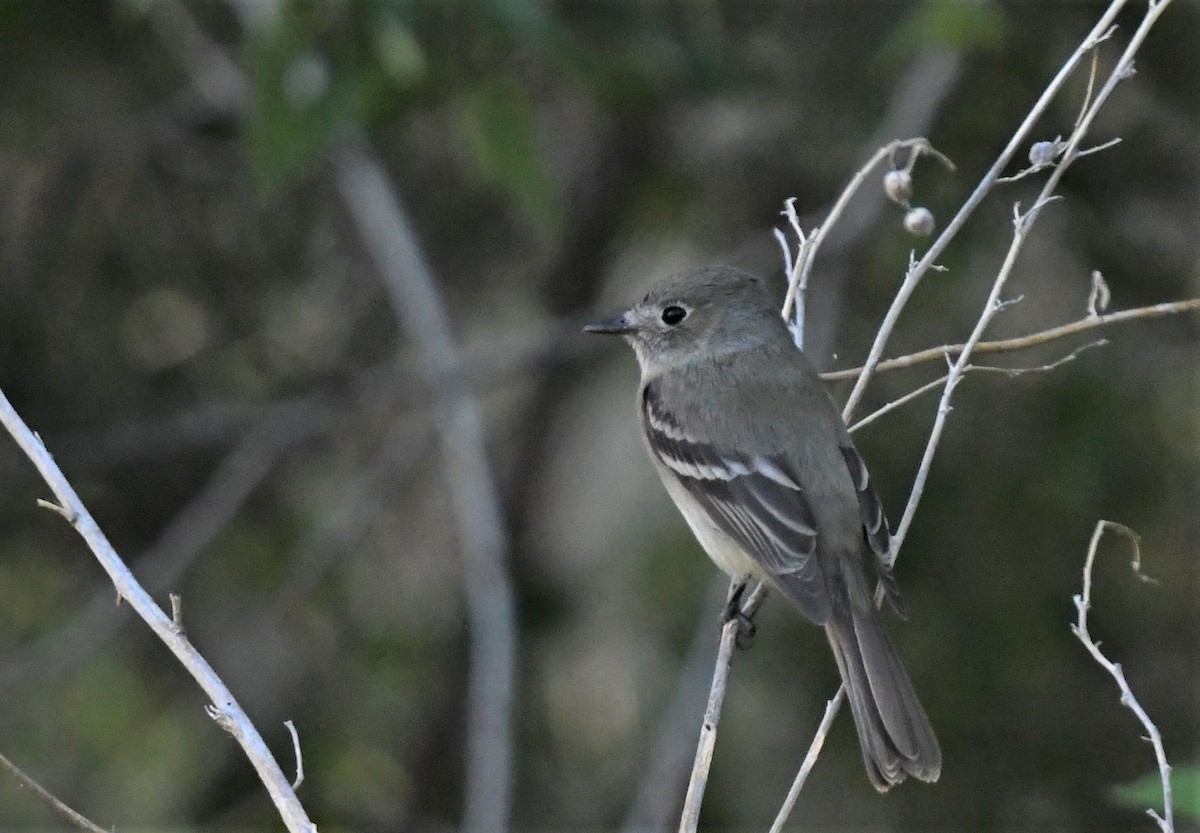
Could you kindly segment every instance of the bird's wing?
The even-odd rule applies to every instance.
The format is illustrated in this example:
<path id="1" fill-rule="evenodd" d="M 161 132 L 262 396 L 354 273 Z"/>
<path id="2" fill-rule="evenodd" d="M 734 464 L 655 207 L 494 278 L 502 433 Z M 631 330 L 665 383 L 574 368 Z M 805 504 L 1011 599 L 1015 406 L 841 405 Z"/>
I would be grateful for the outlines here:
<path id="1" fill-rule="evenodd" d="M 884 514 L 881 500 L 870 477 L 864 461 L 848 439 L 839 446 L 857 494 L 863 525 L 864 536 L 874 556 L 876 572 L 884 588 L 886 597 L 896 613 L 903 618 L 907 618 L 907 612 L 891 569 L 889 553 L 891 536 Z"/>
<path id="2" fill-rule="evenodd" d="M 714 524 L 753 557 L 809 619 L 821 625 L 829 619 L 829 602 L 823 575 L 816 556 L 818 535 L 811 507 L 796 480 L 779 458 L 742 454 L 716 446 L 690 435 L 660 401 L 649 384 L 642 394 L 642 420 L 649 447 L 660 464 L 672 473 L 698 502 Z"/>

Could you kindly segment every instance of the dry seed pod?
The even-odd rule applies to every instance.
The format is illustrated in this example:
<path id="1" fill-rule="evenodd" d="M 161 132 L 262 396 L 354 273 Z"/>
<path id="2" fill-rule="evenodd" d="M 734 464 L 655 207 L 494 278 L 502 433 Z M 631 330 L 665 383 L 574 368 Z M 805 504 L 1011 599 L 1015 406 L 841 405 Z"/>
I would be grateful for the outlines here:
<path id="1" fill-rule="evenodd" d="M 913 194 L 913 183 L 911 174 L 905 169 L 890 170 L 884 177 L 883 184 L 884 190 L 888 198 L 895 203 L 902 206 L 907 206 Z"/>
<path id="2" fill-rule="evenodd" d="M 915 235 L 925 237 L 932 234 L 936 226 L 933 214 L 926 207 L 917 207 L 909 210 L 906 214 L 904 220 L 904 226 L 906 230 Z"/>
<path id="3" fill-rule="evenodd" d="M 1031 147 L 1029 153 L 1029 160 L 1034 167 L 1040 168 L 1049 165 L 1053 162 L 1056 155 L 1056 143 L 1050 141 L 1044 140 L 1034 143 Z"/>

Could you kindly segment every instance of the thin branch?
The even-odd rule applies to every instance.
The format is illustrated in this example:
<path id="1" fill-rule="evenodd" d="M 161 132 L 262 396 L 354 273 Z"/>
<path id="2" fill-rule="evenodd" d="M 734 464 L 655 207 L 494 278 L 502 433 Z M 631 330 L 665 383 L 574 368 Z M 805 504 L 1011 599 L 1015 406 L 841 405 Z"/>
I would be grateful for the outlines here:
<path id="1" fill-rule="evenodd" d="M 1012 241 L 973 330 L 946 376 L 942 395 L 926 447 L 902 518 L 892 539 L 890 557 L 893 563 L 898 555 L 919 503 L 949 413 L 952 394 L 966 371 L 972 354 L 994 316 L 1008 305 L 1002 299 L 1002 293 L 1026 238 L 1042 208 L 1055 199 L 1054 191 L 1065 170 L 1077 156 L 1078 148 L 1096 114 L 1119 81 L 1127 77 L 1135 54 L 1155 21 L 1171 0 L 1150 3 L 1146 14 L 1105 84 L 1070 137 L 1059 164 L 1049 176 L 1032 208 L 1023 214 L 1015 205 Z M 871 353 L 844 409 L 843 416 L 848 424 L 901 310 L 922 275 L 933 265 L 934 259 L 988 191 L 1016 146 L 1082 55 L 1107 35 L 1111 20 L 1125 3 L 1115 0 L 1097 25 L 1064 66 L 1014 136 L 1010 144 L 938 240 L 917 264 L 911 265 L 871 349 Z M 825 737 L 819 731 L 809 751 L 813 758 L 818 753 Z M 791 805 L 786 803 L 774 825 L 779 829 L 790 814 Z M 839 707 L 834 697 L 827 711 L 827 719 L 831 722 Z M 875 601 L 877 605 L 882 602 L 883 594 L 879 586 Z M 796 778 L 802 784 L 808 773 L 802 772 Z"/>
<path id="2" fill-rule="evenodd" d="M 1108 659 L 1090 635 L 1087 616 L 1091 605 L 1092 574 L 1099 543 L 1105 531 L 1110 530 L 1122 534 L 1130 540 L 1133 548 L 1132 569 L 1141 579 L 1148 580 L 1140 571 L 1140 536 L 1126 525 L 1100 519 L 1095 527 L 1088 549 L 1083 572 L 1083 591 L 1073 597 L 1077 612 L 1077 621 L 1071 625 L 1072 632 L 1081 642 L 1099 665 L 1113 677 L 1121 694 L 1120 702 L 1132 711 L 1141 723 L 1153 748 L 1160 774 L 1165 811 L 1161 816 L 1152 808 L 1146 811 L 1158 824 L 1163 833 L 1173 833 L 1173 799 L 1171 783 L 1171 767 L 1167 760 L 1161 734 L 1133 693 L 1126 679 L 1121 665 Z"/>
<path id="3" fill-rule="evenodd" d="M 22 786 L 30 791 L 36 797 L 77 828 L 94 833 L 110 833 L 67 805 L 47 790 L 34 779 L 19 768 L 6 757 L 0 753 L 0 765 L 12 773 Z"/>
<path id="4" fill-rule="evenodd" d="M 395 313 L 420 355 L 440 411 L 438 426 L 452 503 L 460 534 L 466 602 L 471 632 L 463 825 L 469 831 L 501 831 L 507 829 L 511 813 L 513 752 L 512 717 L 516 670 L 516 615 L 514 593 L 506 565 L 508 542 L 485 449 L 481 410 L 468 381 L 450 370 L 461 366 L 461 355 L 435 281 L 384 167 L 362 142 L 349 140 L 330 158 L 339 195 L 385 285 Z"/>
<path id="5" fill-rule="evenodd" d="M 1179 301 L 1162 303 L 1105 314 L 1089 315 L 1073 322 L 1021 337 L 992 341 L 981 341 L 974 346 L 973 352 L 977 354 L 988 354 L 1026 349 L 1054 341 L 1072 335 L 1107 325 L 1191 311 L 1200 310 L 1200 297 Z M 964 344 L 947 344 L 879 362 L 876 367 L 877 372 L 906 368 L 960 354 L 964 348 Z M 836 381 L 858 378 L 864 370 L 862 366 L 820 374 L 824 381 Z"/>
<path id="6" fill-rule="evenodd" d="M 242 747 L 266 787 L 285 824 L 292 833 L 312 833 L 316 830 L 261 736 L 224 682 L 141 585 L 111 545 L 41 441 L 27 426 L 0 390 L 0 421 L 39 471 L 61 506 L 73 515 L 72 525 L 86 542 L 113 582 L 120 597 L 126 600 L 167 646 L 202 688 L 214 705 L 209 707 L 222 715 L 221 724 Z"/>
<path id="7" fill-rule="evenodd" d="M 824 715 L 816 731 L 792 785 L 768 833 L 782 833 L 783 827 L 790 815 L 805 783 L 816 762 L 834 720 L 845 698 L 845 685 L 842 684 L 833 697 L 828 701 Z"/>
<path id="8" fill-rule="evenodd" d="M 950 170 L 954 169 L 953 163 L 930 144 L 927 139 L 918 137 L 905 140 L 895 140 L 878 149 L 853 177 L 832 207 L 823 223 L 809 235 L 804 235 L 794 208 L 794 199 L 786 203 L 785 213 L 799 240 L 799 246 L 790 276 L 782 312 L 785 321 L 791 322 L 798 295 L 802 294 L 806 286 L 817 252 L 851 200 L 872 170 L 886 159 L 894 159 L 898 150 L 908 150 L 910 166 L 920 154 L 931 155 L 943 162 Z"/>
<path id="9" fill-rule="evenodd" d="M 976 187 L 974 191 L 919 261 L 909 269 L 881 325 L 853 389 L 843 409 L 843 417 L 849 424 L 900 316 L 909 299 L 925 275 L 991 189 L 1010 160 L 1079 63 L 1104 37 L 1127 0 L 1114 0 L 1097 23 L 1056 74 L 1013 135 L 1008 144 Z"/>
<path id="10" fill-rule="evenodd" d="M 1105 346 L 1108 342 L 1103 338 L 1080 346 L 1053 362 L 1033 367 L 1015 367 L 1011 368 L 969 364 L 964 370 L 964 374 L 977 371 L 999 373 L 1013 378 L 1030 373 L 1050 371 L 1076 359 L 1082 352 L 1091 348 Z M 893 410 L 943 385 L 949 376 L 945 374 L 886 404 L 847 428 L 851 434 L 857 431 Z"/>

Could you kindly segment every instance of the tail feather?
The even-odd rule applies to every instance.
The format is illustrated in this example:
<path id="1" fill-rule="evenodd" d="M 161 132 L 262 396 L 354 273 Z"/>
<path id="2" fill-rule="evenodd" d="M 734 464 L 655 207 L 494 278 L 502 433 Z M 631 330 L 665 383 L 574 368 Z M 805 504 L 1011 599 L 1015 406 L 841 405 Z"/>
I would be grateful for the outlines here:
<path id="1" fill-rule="evenodd" d="M 910 775 L 924 781 L 937 781 L 941 767 L 941 752 L 928 719 L 918 699 L 910 679 L 873 605 L 868 600 L 865 605 L 851 603 L 848 609 L 838 606 L 827 623 L 826 630 L 846 688 L 868 775 L 876 789 L 884 792 Z"/>

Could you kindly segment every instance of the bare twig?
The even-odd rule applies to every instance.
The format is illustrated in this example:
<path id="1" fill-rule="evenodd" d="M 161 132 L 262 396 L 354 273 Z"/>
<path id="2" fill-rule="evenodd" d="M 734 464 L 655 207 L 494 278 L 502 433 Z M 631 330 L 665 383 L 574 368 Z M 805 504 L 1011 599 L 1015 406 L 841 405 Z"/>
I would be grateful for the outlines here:
<path id="1" fill-rule="evenodd" d="M 886 159 L 893 159 L 899 150 L 909 150 L 909 166 L 922 154 L 931 155 L 943 162 L 949 169 L 954 170 L 953 163 L 930 144 L 927 139 L 919 137 L 905 140 L 895 140 L 880 148 L 857 172 L 835 202 L 822 224 L 810 234 L 805 235 L 794 207 L 794 200 L 787 200 L 784 213 L 798 240 L 798 250 L 789 275 L 788 288 L 782 311 L 783 318 L 795 327 L 802 333 L 802 307 L 797 304 L 797 298 L 803 295 L 817 252 L 853 197 L 872 170 Z"/>
<path id="2" fill-rule="evenodd" d="M 11 772 L 23 787 L 27 789 L 36 797 L 77 828 L 95 833 L 109 833 L 67 805 L 47 790 L 34 779 L 19 768 L 6 757 L 0 753 L 0 765 Z"/>
<path id="3" fill-rule="evenodd" d="M 171 616 L 172 626 L 178 634 L 184 635 L 185 633 L 182 616 L 182 600 L 180 595 L 172 593 L 169 597 L 171 608 Z"/>
<path id="4" fill-rule="evenodd" d="M 950 408 L 950 400 L 973 351 L 1001 304 L 1001 294 L 1029 232 L 1041 209 L 1055 197 L 1054 192 L 1062 176 L 1076 157 L 1077 150 L 1095 117 L 1119 82 L 1127 77 L 1134 56 L 1157 19 L 1169 4 L 1170 0 L 1150 4 L 1140 25 L 1134 33 L 1113 70 L 1071 135 L 1058 165 L 1049 176 L 1032 208 L 1023 214 L 1015 206 L 1013 237 L 1009 249 L 976 325 L 949 373 L 922 461 L 915 478 L 909 501 L 893 537 L 891 557 L 894 561 L 915 514 Z"/>
<path id="5" fill-rule="evenodd" d="M 680 833 L 693 833 L 697 829 L 701 806 L 714 751 L 718 727 L 739 624 L 736 619 L 732 619 L 723 626 L 708 702 L 705 711 L 693 767 L 693 774 L 689 782 L 679 827 Z"/>
<path id="6" fill-rule="evenodd" d="M 59 505 L 67 509 L 73 518 L 72 525 L 86 542 L 113 582 L 120 596 L 126 600 L 167 646 L 198 683 L 224 718 L 222 724 L 242 747 L 266 787 L 285 824 L 292 833 L 313 833 L 315 829 L 279 766 L 257 730 L 224 682 L 145 590 L 113 548 L 39 438 L 27 426 L 0 390 L 0 421 L 38 470 L 55 496 Z"/>
<path id="7" fill-rule="evenodd" d="M 780 833 L 791 813 L 808 776 L 815 765 L 831 726 L 845 698 L 845 687 L 843 683 L 838 689 L 834 696 L 828 701 L 825 712 L 786 798 L 771 827 L 769 833 Z"/>
<path id="8" fill-rule="evenodd" d="M 511 806 L 513 747 L 512 715 L 516 660 L 516 618 L 514 594 L 506 566 L 507 539 L 485 450 L 481 412 L 473 390 L 462 375 L 447 372 L 462 363 L 448 317 L 420 247 L 383 166 L 364 144 L 348 140 L 332 157 L 333 171 L 339 194 L 384 282 L 395 312 L 421 355 L 441 413 L 438 424 L 448 483 L 461 540 L 464 579 L 471 636 L 467 729 L 467 764 L 463 825 L 469 831 L 502 831 L 508 827 Z"/>
<path id="9" fill-rule="evenodd" d="M 1013 378 L 1030 373 L 1045 372 L 1053 370 L 1076 359 L 1085 350 L 1106 345 L 1108 341 L 1100 339 L 1080 346 L 1055 361 L 1035 367 L 997 367 L 982 365 L 969 365 L 964 368 L 964 374 L 972 372 L 985 372 L 1000 373 Z M 945 374 L 888 403 L 847 428 L 851 433 L 855 432 L 895 409 L 943 385 L 949 376 Z"/>
<path id="10" fill-rule="evenodd" d="M 1082 59 L 1107 35 L 1114 20 L 1128 0 L 1113 0 L 1098 22 L 1056 74 L 1013 135 L 1008 144 L 976 187 L 974 191 L 919 261 L 907 270 L 904 280 L 882 322 L 863 368 L 843 409 L 843 418 L 849 422 L 863 395 L 902 311 L 921 280 L 995 184 L 1001 173 L 1035 124 Z"/>
<path id="11" fill-rule="evenodd" d="M 1105 531 L 1117 532 L 1130 540 L 1133 548 L 1132 568 L 1139 577 L 1145 579 L 1140 570 L 1140 536 L 1126 525 L 1100 519 L 1095 527 L 1088 549 L 1083 572 L 1083 592 L 1074 596 L 1078 619 L 1070 628 L 1092 656 L 1114 679 L 1120 691 L 1120 702 L 1134 713 L 1146 731 L 1147 739 L 1152 745 L 1160 774 L 1165 810 L 1161 816 L 1152 808 L 1146 811 L 1158 824 L 1163 833 L 1173 833 L 1173 799 L 1171 783 L 1171 767 L 1167 760 L 1160 732 L 1132 692 L 1120 664 L 1107 659 L 1090 635 L 1087 617 L 1091 604 L 1092 574 L 1099 543 Z"/>
<path id="12" fill-rule="evenodd" d="M 1087 300 L 1086 309 L 1088 317 L 1092 319 L 1099 318 L 1108 307 L 1111 301 L 1111 292 L 1101 273 L 1097 270 L 1092 272 L 1091 281 L 1091 289 Z"/>
<path id="13" fill-rule="evenodd" d="M 890 556 L 894 563 L 919 503 L 949 412 L 953 392 L 965 373 L 971 356 L 994 316 L 1007 305 L 1001 295 L 1029 232 L 1041 209 L 1055 199 L 1054 192 L 1062 175 L 1078 155 L 1078 148 L 1096 114 L 1119 81 L 1128 76 L 1133 57 L 1156 20 L 1171 0 L 1150 3 L 1146 14 L 1105 84 L 1076 126 L 1057 166 L 1048 178 L 1031 209 L 1023 213 L 1015 205 L 1012 241 L 973 330 L 945 377 L 943 393 L 906 508 L 892 540 Z M 918 263 L 910 265 L 903 284 L 887 314 L 843 412 L 844 420 L 849 421 L 901 310 L 922 275 L 934 265 L 934 259 L 986 194 L 1020 141 L 1081 57 L 1108 35 L 1111 20 L 1125 3 L 1115 0 L 1097 25 L 1059 72 L 992 168 L 940 237 Z M 825 735 L 818 731 L 805 762 L 819 752 Z M 790 814 L 792 804 L 786 803 L 774 825 L 778 830 Z M 827 711 L 826 720 L 831 722 L 840 705 L 834 697 Z M 807 775 L 803 768 L 796 780 L 802 785 Z M 883 595 L 881 586 L 876 593 L 876 605 L 881 603 Z"/>
<path id="14" fill-rule="evenodd" d="M 1028 335 L 1004 340 L 982 341 L 974 346 L 973 352 L 977 354 L 988 354 L 1026 349 L 1048 343 L 1065 337 L 1107 325 L 1191 311 L 1200 310 L 1200 297 L 1179 301 L 1162 303 L 1105 314 L 1092 314 L 1073 322 Z M 876 366 L 877 372 L 906 368 L 960 354 L 965 344 L 947 344 L 879 362 Z M 826 382 L 857 378 L 863 371 L 862 366 L 820 374 Z"/>

